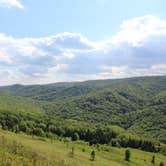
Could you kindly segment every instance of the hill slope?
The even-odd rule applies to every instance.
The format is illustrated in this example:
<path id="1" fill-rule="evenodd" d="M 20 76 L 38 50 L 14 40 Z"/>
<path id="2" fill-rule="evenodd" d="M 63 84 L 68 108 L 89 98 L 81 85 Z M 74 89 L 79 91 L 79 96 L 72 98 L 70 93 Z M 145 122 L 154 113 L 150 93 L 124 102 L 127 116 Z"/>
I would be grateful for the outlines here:
<path id="1" fill-rule="evenodd" d="M 57 116 L 64 119 L 71 119 L 79 121 L 85 121 L 89 123 L 91 122 L 112 125 L 117 125 L 126 129 L 133 131 L 138 134 L 161 141 L 166 143 L 166 76 L 159 76 L 155 77 L 143 77 L 122 79 L 112 80 L 101 80 L 81 82 L 67 83 L 60 83 L 44 85 L 33 85 L 29 86 L 17 85 L 4 87 L 0 87 L 1 92 L 23 97 L 28 98 L 36 103 L 40 111 L 44 112 L 50 116 Z"/>
<path id="2" fill-rule="evenodd" d="M 130 163 L 124 160 L 125 152 L 126 149 L 122 148 L 118 148 L 106 146 L 97 146 L 89 147 L 86 143 L 82 142 L 70 142 L 72 141 L 65 142 L 65 140 L 53 140 L 45 139 L 38 137 L 32 137 L 21 134 L 15 134 L 8 132 L 0 130 L 0 149 L 1 147 L 0 156 L 0 164 L 5 165 L 20 166 L 25 165 L 29 166 L 33 165 L 40 166 L 61 166 L 65 165 L 72 166 L 74 165 L 79 166 L 89 166 L 93 165 L 98 166 L 111 166 L 109 165 L 118 166 L 150 166 L 152 165 L 151 161 L 154 154 L 156 159 L 154 163 L 158 166 L 160 162 L 166 163 L 166 157 L 160 154 L 146 152 L 139 150 L 134 149 L 130 149 L 131 155 Z M 90 155 L 93 149 L 96 153 L 94 162 L 90 160 Z M 71 156 L 71 151 L 74 146 L 74 152 Z"/>

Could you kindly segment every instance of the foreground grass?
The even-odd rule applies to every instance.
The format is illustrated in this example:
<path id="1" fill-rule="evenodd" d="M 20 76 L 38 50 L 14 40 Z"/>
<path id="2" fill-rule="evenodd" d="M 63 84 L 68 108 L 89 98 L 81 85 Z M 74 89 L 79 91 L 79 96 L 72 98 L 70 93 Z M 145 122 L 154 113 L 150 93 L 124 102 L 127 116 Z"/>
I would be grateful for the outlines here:
<path id="1" fill-rule="evenodd" d="M 124 154 L 126 149 L 122 148 L 117 148 L 105 146 L 93 147 L 88 146 L 86 142 L 73 142 L 62 140 L 61 141 L 57 140 L 50 140 L 37 137 L 32 137 L 22 134 L 16 134 L 9 132 L 0 130 L 0 166 L 59 166 L 152 166 L 151 160 L 153 155 L 155 154 L 156 162 L 153 166 L 159 166 L 159 164 L 162 160 L 166 165 L 166 157 L 160 154 L 156 154 L 134 149 L 130 149 L 131 153 L 131 161 L 127 163 L 124 159 Z M 90 152 L 95 149 L 96 155 L 95 161 L 90 161 Z M 71 153 L 73 147 L 75 153 Z"/>

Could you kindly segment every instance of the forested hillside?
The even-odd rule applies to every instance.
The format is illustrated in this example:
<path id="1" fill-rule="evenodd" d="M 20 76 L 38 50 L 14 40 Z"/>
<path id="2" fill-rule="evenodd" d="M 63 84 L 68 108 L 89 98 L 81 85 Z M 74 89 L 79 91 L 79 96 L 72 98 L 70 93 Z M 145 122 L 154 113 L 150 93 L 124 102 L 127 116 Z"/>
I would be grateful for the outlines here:
<path id="1" fill-rule="evenodd" d="M 165 145 L 160 143 L 166 143 L 166 76 L 157 77 L 143 77 L 112 80 L 101 80 L 81 82 L 65 83 L 59 83 L 44 85 L 32 85 L 28 86 L 22 85 L 17 85 L 2 87 L 0 87 L 1 94 L 0 97 L 0 107 L 1 125 L 3 129 L 7 129 L 16 132 L 25 132 L 31 135 L 35 135 L 47 137 L 54 137 L 54 135 L 65 137 L 70 137 L 74 140 L 80 139 L 87 141 L 91 144 L 101 143 L 102 144 L 110 144 L 114 146 L 131 147 L 138 148 L 149 151 L 161 151 L 165 153 Z"/>
<path id="2" fill-rule="evenodd" d="M 97 92 L 101 90 L 107 89 L 116 90 L 127 92 L 133 92 L 134 95 L 140 98 L 144 95 L 146 95 L 143 97 L 147 97 L 147 95 L 151 95 L 166 89 L 165 85 L 166 83 L 166 76 L 157 76 L 155 77 L 144 77 L 128 78 L 124 79 L 104 80 L 99 80 L 80 82 L 60 83 L 41 85 L 21 85 L 17 84 L 12 86 L 8 86 L 0 87 L 0 91 L 2 92 L 6 92 L 10 93 L 14 95 L 29 97 L 40 100 L 54 101 L 60 99 L 68 98 L 69 97 L 78 96 L 92 92 Z"/>

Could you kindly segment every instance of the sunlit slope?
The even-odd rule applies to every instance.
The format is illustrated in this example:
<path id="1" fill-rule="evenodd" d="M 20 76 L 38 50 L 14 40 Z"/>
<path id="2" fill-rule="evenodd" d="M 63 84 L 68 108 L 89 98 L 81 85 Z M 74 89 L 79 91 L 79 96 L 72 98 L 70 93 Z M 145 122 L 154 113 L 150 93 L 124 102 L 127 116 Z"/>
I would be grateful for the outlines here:
<path id="1" fill-rule="evenodd" d="M 38 166 L 53 165 L 57 165 L 64 166 L 62 165 L 74 166 L 72 165 L 79 166 L 89 166 L 93 165 L 98 166 L 111 166 L 109 165 L 116 166 L 152 166 L 151 160 L 153 155 L 155 155 L 156 161 L 156 166 L 162 161 L 166 164 L 166 157 L 160 154 L 156 154 L 142 151 L 133 149 L 130 149 L 131 153 L 131 162 L 125 162 L 124 157 L 125 149 L 121 148 L 116 148 L 104 146 L 95 147 L 91 147 L 82 142 L 76 142 L 74 143 L 69 141 L 61 140 L 63 141 L 42 139 L 38 137 L 32 137 L 20 134 L 16 135 L 16 134 L 0 130 L 0 149 L 1 147 L 0 156 L 0 161 L 1 165 L 9 165 L 16 166 L 29 165 L 27 166 L 34 165 Z M 90 154 L 93 149 L 96 153 L 95 161 L 90 161 Z M 71 156 L 72 147 L 74 147 L 74 154 L 75 155 Z"/>

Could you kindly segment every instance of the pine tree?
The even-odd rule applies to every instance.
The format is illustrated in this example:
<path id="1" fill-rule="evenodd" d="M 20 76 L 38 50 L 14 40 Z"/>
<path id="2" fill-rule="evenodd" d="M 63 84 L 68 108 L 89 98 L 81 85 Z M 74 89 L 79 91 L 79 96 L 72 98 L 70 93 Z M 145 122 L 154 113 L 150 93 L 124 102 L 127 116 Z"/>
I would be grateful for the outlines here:
<path id="1" fill-rule="evenodd" d="M 91 160 L 94 161 L 95 159 L 95 153 L 94 149 L 91 153 Z"/>
<path id="2" fill-rule="evenodd" d="M 130 161 L 130 155 L 131 155 L 129 150 L 127 149 L 125 152 L 125 159 L 126 161 Z"/>
<path id="3" fill-rule="evenodd" d="M 155 161 L 155 156 L 153 154 L 152 159 L 151 163 L 152 162 L 154 165 Z"/>

